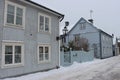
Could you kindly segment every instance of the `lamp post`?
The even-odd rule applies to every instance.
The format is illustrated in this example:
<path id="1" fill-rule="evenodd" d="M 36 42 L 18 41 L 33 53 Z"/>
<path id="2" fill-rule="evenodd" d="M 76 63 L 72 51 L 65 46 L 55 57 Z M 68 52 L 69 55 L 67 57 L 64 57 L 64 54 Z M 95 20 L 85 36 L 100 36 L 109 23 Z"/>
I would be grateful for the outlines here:
<path id="1" fill-rule="evenodd" d="M 65 23 L 65 26 L 63 30 L 62 29 L 63 33 L 62 42 L 64 47 L 64 51 L 66 51 L 66 46 L 65 48 L 66 44 L 65 46 L 66 40 L 66 36 L 68 31 L 67 27 L 69 24 L 69 22 L 67 20 Z"/>
<path id="2" fill-rule="evenodd" d="M 67 22 L 66 20 L 64 29 L 62 29 L 63 33 L 64 34 L 60 36 L 56 36 L 56 41 L 61 40 L 62 40 L 63 47 L 65 42 L 66 44 L 66 36 L 68 31 L 67 27 L 69 24 L 68 20 Z"/>

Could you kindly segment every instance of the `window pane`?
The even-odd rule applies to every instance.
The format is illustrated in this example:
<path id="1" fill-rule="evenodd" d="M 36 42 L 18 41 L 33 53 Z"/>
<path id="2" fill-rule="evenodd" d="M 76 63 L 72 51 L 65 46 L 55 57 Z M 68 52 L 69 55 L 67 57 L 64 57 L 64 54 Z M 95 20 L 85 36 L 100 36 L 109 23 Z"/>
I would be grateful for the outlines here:
<path id="1" fill-rule="evenodd" d="M 45 59 L 48 60 L 49 58 L 49 54 L 47 52 L 45 55 Z"/>
<path id="2" fill-rule="evenodd" d="M 15 55 L 15 63 L 21 63 L 21 55 L 17 54 L 19 55 Z"/>
<path id="3" fill-rule="evenodd" d="M 19 8 L 17 8 L 17 13 L 16 11 L 17 15 L 17 16 L 21 16 L 22 18 L 23 14 L 23 9 Z"/>
<path id="4" fill-rule="evenodd" d="M 14 24 L 14 13 L 15 7 L 11 5 L 8 5 L 7 8 L 7 23 L 11 23 Z"/>
<path id="5" fill-rule="evenodd" d="M 7 8 L 7 13 L 12 14 L 14 14 L 15 7 L 11 5 L 8 5 Z"/>
<path id="6" fill-rule="evenodd" d="M 45 53 L 48 53 L 49 52 L 49 48 L 47 47 L 45 47 Z"/>
<path id="7" fill-rule="evenodd" d="M 5 64 L 11 64 L 12 62 L 12 54 L 13 54 L 12 50 L 12 46 L 5 46 Z"/>
<path id="8" fill-rule="evenodd" d="M 22 25 L 22 17 L 16 16 L 16 25 Z"/>
<path id="9" fill-rule="evenodd" d="M 44 16 L 40 16 L 40 30 L 44 30 Z"/>
<path id="10" fill-rule="evenodd" d="M 49 24 L 49 18 L 45 17 L 45 23 L 48 24 Z"/>
<path id="11" fill-rule="evenodd" d="M 43 47 L 39 47 L 39 61 L 43 61 L 44 57 L 43 59 L 44 56 L 43 55 Z"/>
<path id="12" fill-rule="evenodd" d="M 5 54 L 12 54 L 13 53 L 12 50 L 12 46 L 5 46 Z"/>
<path id="13" fill-rule="evenodd" d="M 15 46 L 15 55 L 20 54 L 21 54 L 21 46 Z"/>
<path id="14" fill-rule="evenodd" d="M 45 60 L 48 60 L 49 58 L 49 47 L 45 47 Z"/>
<path id="15" fill-rule="evenodd" d="M 46 23 L 45 27 L 45 31 L 49 31 L 49 27 Z"/>
<path id="16" fill-rule="evenodd" d="M 85 23 L 81 23 L 80 29 L 83 30 L 86 28 L 86 24 Z"/>
<path id="17" fill-rule="evenodd" d="M 39 54 L 39 61 L 43 61 L 43 54 Z"/>
<path id="18" fill-rule="evenodd" d="M 23 9 L 22 9 L 18 7 L 17 6 L 16 17 L 16 25 L 22 25 L 22 21 L 23 13 Z"/>
<path id="19" fill-rule="evenodd" d="M 86 23 L 84 23 L 83 26 L 84 29 L 86 29 Z"/>
<path id="20" fill-rule="evenodd" d="M 21 63 L 21 46 L 15 46 L 15 63 Z"/>
<path id="21" fill-rule="evenodd" d="M 7 23 L 11 23 L 14 24 L 14 15 L 8 14 L 7 15 Z"/>
<path id="22" fill-rule="evenodd" d="M 43 47 L 39 47 L 39 53 L 43 53 Z"/>
<path id="23" fill-rule="evenodd" d="M 5 64 L 12 64 L 12 55 L 5 55 Z"/>
<path id="24" fill-rule="evenodd" d="M 45 20 L 45 31 L 49 31 L 49 18 L 46 17 Z"/>
<path id="25" fill-rule="evenodd" d="M 80 39 L 79 35 L 75 35 L 75 41 L 79 41 L 79 37 Z"/>

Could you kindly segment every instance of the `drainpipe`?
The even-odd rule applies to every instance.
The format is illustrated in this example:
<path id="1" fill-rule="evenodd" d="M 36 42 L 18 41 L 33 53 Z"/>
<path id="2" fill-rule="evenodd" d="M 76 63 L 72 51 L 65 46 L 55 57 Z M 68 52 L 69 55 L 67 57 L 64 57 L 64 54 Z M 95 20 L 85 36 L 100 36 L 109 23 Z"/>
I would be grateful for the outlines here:
<path id="1" fill-rule="evenodd" d="M 100 57 L 102 60 L 102 43 L 101 40 L 102 42 L 101 37 L 101 30 L 99 34 L 100 40 Z"/>

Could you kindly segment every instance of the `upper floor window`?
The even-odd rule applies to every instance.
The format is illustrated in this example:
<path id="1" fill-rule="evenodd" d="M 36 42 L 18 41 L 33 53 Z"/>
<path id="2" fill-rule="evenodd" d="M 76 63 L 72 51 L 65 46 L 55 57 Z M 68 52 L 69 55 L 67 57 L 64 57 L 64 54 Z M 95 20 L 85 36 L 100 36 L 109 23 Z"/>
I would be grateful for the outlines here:
<path id="1" fill-rule="evenodd" d="M 86 27 L 85 23 L 81 23 L 80 26 L 80 30 L 84 30 Z"/>
<path id="2" fill-rule="evenodd" d="M 50 17 L 46 15 L 39 14 L 38 17 L 38 31 L 50 32 Z"/>
<path id="3" fill-rule="evenodd" d="M 24 21 L 26 21 L 24 19 L 25 15 L 24 17 L 25 13 L 25 8 L 24 7 L 14 3 L 7 1 L 6 2 L 6 9 L 5 14 L 6 12 L 5 16 L 6 16 L 5 20 L 5 24 L 8 25 L 16 26 L 21 27 L 25 26 L 24 25 Z"/>

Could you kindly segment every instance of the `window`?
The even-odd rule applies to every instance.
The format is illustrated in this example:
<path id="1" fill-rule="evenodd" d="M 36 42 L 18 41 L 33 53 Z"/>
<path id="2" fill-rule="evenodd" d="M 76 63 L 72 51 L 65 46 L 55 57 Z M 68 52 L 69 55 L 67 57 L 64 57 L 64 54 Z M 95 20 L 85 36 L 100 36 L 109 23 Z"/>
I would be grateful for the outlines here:
<path id="1" fill-rule="evenodd" d="M 39 45 L 38 48 L 38 58 L 39 62 L 45 62 L 50 60 L 50 46 L 48 45 Z"/>
<path id="2" fill-rule="evenodd" d="M 38 27 L 38 31 L 50 32 L 50 17 L 48 16 L 39 14 L 38 19 L 38 24 L 39 22 Z"/>
<path id="3" fill-rule="evenodd" d="M 80 30 L 84 30 L 86 28 L 85 23 L 81 23 L 80 26 Z"/>
<path id="4" fill-rule="evenodd" d="M 24 21 L 25 17 L 24 19 L 25 15 L 24 17 L 25 13 L 25 8 L 17 4 L 7 1 L 6 2 L 6 10 L 5 14 L 6 12 L 6 17 L 5 21 L 6 23 L 4 24 L 8 25 L 12 25 L 13 27 L 13 25 L 19 27 L 23 27 L 24 25 L 24 23 L 25 19 Z"/>
<path id="5" fill-rule="evenodd" d="M 19 8 L 17 8 L 16 17 L 16 25 L 22 25 L 22 22 L 23 18 L 22 20 L 23 16 L 23 9 Z"/>
<path id="6" fill-rule="evenodd" d="M 7 8 L 7 23 L 15 24 L 14 23 L 14 18 L 15 12 L 14 14 L 15 7 L 11 5 L 8 5 Z"/>
<path id="7" fill-rule="evenodd" d="M 105 41 L 105 36 L 103 34 L 102 39 L 103 37 L 103 41 Z"/>
<path id="8" fill-rule="evenodd" d="M 73 36 L 75 37 L 74 38 L 75 42 L 79 41 L 80 37 L 80 35 L 78 34 Z"/>
<path id="9" fill-rule="evenodd" d="M 13 65 L 22 64 L 23 62 L 23 44 L 11 43 L 4 43 L 3 46 L 3 66 L 9 66 Z"/>

